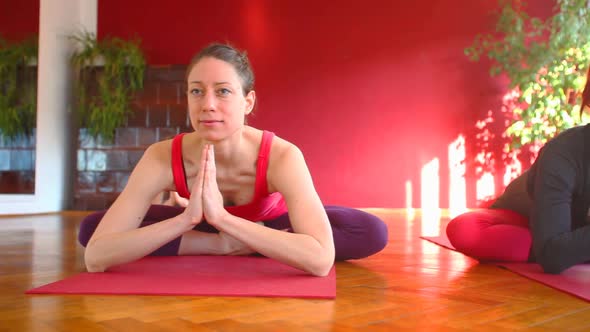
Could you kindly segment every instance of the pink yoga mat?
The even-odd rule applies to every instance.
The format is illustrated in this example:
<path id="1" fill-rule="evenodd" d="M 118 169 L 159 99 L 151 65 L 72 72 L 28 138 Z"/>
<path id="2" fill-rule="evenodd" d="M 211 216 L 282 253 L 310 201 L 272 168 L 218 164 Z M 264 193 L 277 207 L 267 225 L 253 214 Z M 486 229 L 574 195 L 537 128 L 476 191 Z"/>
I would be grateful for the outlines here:
<path id="1" fill-rule="evenodd" d="M 104 294 L 137 295 L 251 296 L 270 297 L 319 298 L 331 299 L 335 298 L 336 292 L 335 267 L 334 266 L 327 277 L 315 277 L 274 260 L 263 257 L 241 256 L 180 256 L 178 257 L 147 257 L 134 262 L 115 267 L 104 273 L 81 273 L 63 280 L 28 290 L 26 294 Z"/>
<path id="2" fill-rule="evenodd" d="M 490 263 L 507 269 L 513 272 L 531 279 L 556 289 L 590 302 L 590 264 L 580 264 L 572 267 L 557 275 L 543 273 L 541 265 L 532 263 L 517 263 L 495 262 Z M 429 241 L 449 249 L 456 250 L 445 235 L 437 237 L 420 237 Z"/>

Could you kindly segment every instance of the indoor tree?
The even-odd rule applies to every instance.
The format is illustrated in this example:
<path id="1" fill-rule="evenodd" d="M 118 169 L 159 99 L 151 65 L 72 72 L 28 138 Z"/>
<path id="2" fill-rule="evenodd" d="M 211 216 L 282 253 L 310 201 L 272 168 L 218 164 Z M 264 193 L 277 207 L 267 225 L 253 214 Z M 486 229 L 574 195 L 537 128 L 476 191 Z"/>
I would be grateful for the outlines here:
<path id="1" fill-rule="evenodd" d="M 145 58 L 140 46 L 139 40 L 127 40 L 109 37 L 98 40 L 93 33 L 84 32 L 71 37 L 78 45 L 78 49 L 72 56 L 72 61 L 78 72 L 77 102 L 81 127 L 86 127 L 92 136 L 100 137 L 107 142 L 113 141 L 116 128 L 123 126 L 132 111 L 129 105 L 134 93 L 143 88 L 144 73 L 146 64 Z"/>
<path id="2" fill-rule="evenodd" d="M 32 38 L 26 39 L 20 42 L 10 42 L 0 37 L 0 135 L 10 140 L 30 135 L 36 123 L 36 103 L 37 91 L 36 70 L 37 50 L 38 50 L 36 38 Z"/>
<path id="3" fill-rule="evenodd" d="M 490 75 L 505 75 L 509 81 L 509 88 L 514 97 L 505 104 L 509 121 L 504 130 L 504 135 L 507 139 L 506 151 L 519 150 L 525 146 L 540 145 L 565 129 L 587 122 L 588 116 L 580 110 L 581 93 L 585 83 L 590 59 L 590 0 L 556 0 L 551 12 L 546 18 L 532 17 L 527 13 L 527 3 L 519 0 L 498 0 L 499 7 L 495 32 L 478 35 L 471 46 L 465 49 L 466 55 L 474 62 L 486 57 L 491 62 Z"/>

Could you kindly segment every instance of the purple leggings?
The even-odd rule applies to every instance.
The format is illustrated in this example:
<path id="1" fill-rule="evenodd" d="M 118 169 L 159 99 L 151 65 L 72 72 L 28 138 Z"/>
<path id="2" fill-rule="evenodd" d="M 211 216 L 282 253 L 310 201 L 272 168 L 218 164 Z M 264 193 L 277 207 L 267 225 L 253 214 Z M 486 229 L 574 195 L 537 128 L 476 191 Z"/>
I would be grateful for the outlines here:
<path id="1" fill-rule="evenodd" d="M 327 206 L 325 207 L 332 229 L 335 246 L 335 256 L 336 260 L 358 259 L 367 257 L 380 251 L 385 247 L 388 241 L 388 230 L 386 224 L 379 218 L 371 214 L 355 209 L 337 206 Z M 183 208 L 161 205 L 151 205 L 140 227 L 144 227 L 175 216 L 182 212 Z M 78 238 L 81 245 L 85 247 L 106 211 L 100 211 L 89 215 L 81 222 Z M 154 256 L 177 256 L 181 238 L 179 237 L 150 254 Z M 273 220 L 265 221 L 265 226 L 280 230 L 292 228 L 287 212 Z M 202 222 L 195 227 L 197 231 L 213 233 L 218 231 L 206 222 Z"/>
<path id="2" fill-rule="evenodd" d="M 532 239 L 528 224 L 528 218 L 510 210 L 504 209 L 483 209 L 475 211 L 468 212 L 458 216 L 449 222 L 446 231 L 449 240 L 456 250 L 474 258 L 482 260 L 524 262 L 528 260 Z"/>

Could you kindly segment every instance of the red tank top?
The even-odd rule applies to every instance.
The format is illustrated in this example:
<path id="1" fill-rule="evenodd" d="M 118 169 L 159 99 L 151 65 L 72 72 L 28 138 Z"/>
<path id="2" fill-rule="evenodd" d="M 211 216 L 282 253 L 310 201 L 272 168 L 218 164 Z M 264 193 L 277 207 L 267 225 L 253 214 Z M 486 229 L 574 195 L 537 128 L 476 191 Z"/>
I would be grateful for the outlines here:
<path id="1" fill-rule="evenodd" d="M 287 207 L 283 197 L 278 191 L 269 195 L 266 176 L 272 140 L 274 136 L 273 132 L 263 131 L 262 138 L 257 161 L 254 196 L 250 203 L 244 205 L 224 207 L 226 210 L 233 215 L 252 221 L 263 221 L 273 219 L 287 212 Z M 181 197 L 188 198 L 191 196 L 187 185 L 182 154 L 182 139 L 185 134 L 184 132 L 174 137 L 172 144 L 172 167 L 174 182 L 178 193 Z"/>

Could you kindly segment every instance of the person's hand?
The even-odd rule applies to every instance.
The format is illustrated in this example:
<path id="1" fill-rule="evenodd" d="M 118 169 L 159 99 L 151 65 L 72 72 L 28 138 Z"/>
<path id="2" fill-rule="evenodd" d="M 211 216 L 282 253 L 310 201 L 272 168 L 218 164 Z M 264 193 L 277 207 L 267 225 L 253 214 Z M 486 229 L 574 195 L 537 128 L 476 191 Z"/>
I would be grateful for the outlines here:
<path id="1" fill-rule="evenodd" d="M 223 198 L 217 184 L 216 175 L 216 171 L 214 151 L 213 145 L 207 145 L 205 150 L 207 156 L 204 175 L 202 196 L 203 208 L 203 214 L 208 223 L 214 226 L 228 214 L 223 205 Z"/>
<path id="2" fill-rule="evenodd" d="M 188 206 L 189 202 L 190 201 L 186 198 L 182 197 L 175 191 L 174 190 L 171 194 L 171 200 L 177 204 L 181 207 L 185 208 Z"/>
<path id="3" fill-rule="evenodd" d="M 187 222 L 191 229 L 202 221 L 204 216 L 203 211 L 203 185 L 206 171 L 207 147 L 205 147 L 202 152 L 201 155 L 200 167 L 195 181 L 192 186 L 190 197 L 182 214 L 184 220 Z"/>

